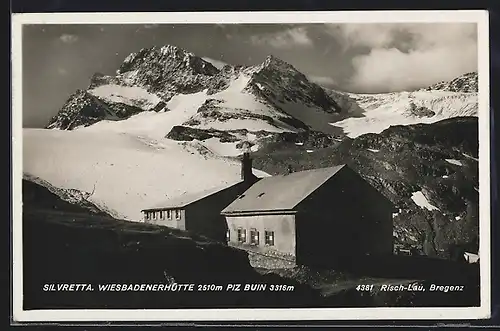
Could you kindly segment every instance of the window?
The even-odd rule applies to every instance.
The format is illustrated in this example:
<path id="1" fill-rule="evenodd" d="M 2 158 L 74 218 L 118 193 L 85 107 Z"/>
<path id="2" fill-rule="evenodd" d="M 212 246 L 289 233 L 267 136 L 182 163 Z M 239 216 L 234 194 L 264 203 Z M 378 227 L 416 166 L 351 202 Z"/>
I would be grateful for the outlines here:
<path id="1" fill-rule="evenodd" d="M 163 219 L 164 218 L 164 214 L 163 211 L 160 211 L 160 219 Z"/>
<path id="2" fill-rule="evenodd" d="M 272 231 L 265 231 L 265 244 L 270 246 L 274 246 L 274 232 Z"/>
<path id="3" fill-rule="evenodd" d="M 170 219 L 172 218 L 171 211 L 172 210 L 167 210 L 167 218 Z"/>
<path id="4" fill-rule="evenodd" d="M 149 212 L 145 212 L 145 219 L 148 220 L 149 220 Z"/>
<path id="5" fill-rule="evenodd" d="M 259 232 L 255 229 L 251 229 L 250 232 L 250 244 L 253 245 L 258 245 L 259 243 Z"/>
<path id="6" fill-rule="evenodd" d="M 246 229 L 238 228 L 238 233 L 237 231 L 238 238 L 238 242 L 241 243 L 245 243 L 246 241 Z"/>
<path id="7" fill-rule="evenodd" d="M 154 221 L 156 218 L 156 212 L 151 213 L 154 214 L 152 216 L 154 217 L 152 217 Z"/>
<path id="8" fill-rule="evenodd" d="M 181 215 L 180 210 L 175 210 L 175 217 L 176 219 L 180 219 L 181 217 Z"/>
<path id="9" fill-rule="evenodd" d="M 226 233 L 226 241 L 228 241 L 229 243 L 230 239 L 230 230 L 228 229 Z"/>

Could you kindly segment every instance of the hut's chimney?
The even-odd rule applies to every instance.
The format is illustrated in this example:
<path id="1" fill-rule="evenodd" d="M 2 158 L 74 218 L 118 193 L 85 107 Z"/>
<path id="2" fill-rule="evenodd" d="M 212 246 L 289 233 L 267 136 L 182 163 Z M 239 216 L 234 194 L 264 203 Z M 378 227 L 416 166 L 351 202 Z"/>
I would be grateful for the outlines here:
<path id="1" fill-rule="evenodd" d="M 248 142 L 244 142 L 242 148 L 244 150 L 241 165 L 241 179 L 244 181 L 248 181 L 254 178 L 254 176 L 252 170 L 252 160 L 250 157 L 250 145 Z"/>

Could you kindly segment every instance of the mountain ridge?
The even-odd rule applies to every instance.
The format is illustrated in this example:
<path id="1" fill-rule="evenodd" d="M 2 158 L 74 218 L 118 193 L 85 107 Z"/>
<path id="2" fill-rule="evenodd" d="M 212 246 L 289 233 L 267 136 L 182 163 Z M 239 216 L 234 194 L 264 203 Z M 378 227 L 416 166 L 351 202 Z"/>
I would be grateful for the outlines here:
<path id="1" fill-rule="evenodd" d="M 271 134 L 284 131 L 299 132 L 305 130 L 318 130 L 330 133 L 338 130 L 328 124 L 342 110 L 336 101 L 320 86 L 310 81 L 292 65 L 274 56 L 269 56 L 260 64 L 253 66 L 238 66 L 226 65 L 219 70 L 208 62 L 190 52 L 174 46 L 144 48 L 127 56 L 117 71 L 117 76 L 112 76 L 96 73 L 91 78 L 87 90 L 80 90 L 71 95 L 58 114 L 52 118 L 46 128 L 68 130 L 78 129 L 109 122 L 119 122 L 124 120 L 137 121 L 142 112 L 153 111 L 166 120 L 169 116 L 175 119 L 180 110 L 190 109 L 184 121 L 174 119 L 177 123 L 166 122 L 163 133 L 158 133 L 155 137 L 169 137 L 169 130 L 176 126 L 182 126 L 189 131 L 230 131 L 246 129 L 252 135 L 232 135 L 231 139 L 236 145 L 246 139 L 257 146 L 256 134 L 265 130 Z M 319 115 L 322 119 L 314 121 L 308 119 Z M 239 152 L 233 151 L 231 155 Z"/>
<path id="2" fill-rule="evenodd" d="M 311 82 L 292 65 L 270 55 L 257 66 L 224 65 L 220 70 L 193 54 L 174 47 L 142 49 L 126 58 L 115 77 L 94 73 L 87 89 L 75 92 L 46 128 L 59 130 L 25 130 L 25 171 L 58 187 L 90 192 L 97 182 L 94 200 L 128 219 L 139 220 L 141 207 L 189 191 L 230 183 L 239 178 L 237 157 L 242 154 L 242 142 L 249 142 L 260 175 L 275 174 L 287 169 L 286 162 L 296 170 L 347 163 L 402 209 L 395 218 L 395 236 L 399 243 L 424 246 L 427 253 L 444 256 L 451 245 L 472 243 L 476 231 L 477 187 L 477 114 L 478 110 L 477 73 L 465 74 L 451 80 L 414 91 L 373 94 L 346 93 L 327 89 Z"/>
<path id="3" fill-rule="evenodd" d="M 443 120 L 435 123 L 393 126 L 379 134 L 373 133 L 363 135 L 352 139 L 348 138 L 336 144 L 328 144 L 324 146 L 313 146 L 311 141 L 303 140 L 304 146 L 298 146 L 284 134 L 281 134 L 266 146 L 253 154 L 254 166 L 272 175 L 287 174 L 290 165 L 294 171 L 299 171 L 341 164 L 346 164 L 360 174 L 364 179 L 395 204 L 399 210 L 394 214 L 394 235 L 396 244 L 417 247 L 427 255 L 435 255 L 448 258 L 454 245 L 467 245 L 477 252 L 477 245 L 479 221 L 478 162 L 478 121 L 476 117 L 458 117 Z M 423 202 L 416 198 L 419 194 L 422 198 Z"/>
<path id="4" fill-rule="evenodd" d="M 438 82 L 420 90 L 430 91 L 435 90 L 439 90 L 452 92 L 473 93 L 478 93 L 478 74 L 477 70 L 472 72 L 468 72 L 456 77 L 449 81 L 444 81 Z"/>
<path id="5" fill-rule="evenodd" d="M 84 101 L 72 94 L 59 113 L 52 118 L 46 128 L 72 129 L 92 125 L 101 120 L 123 120 L 142 111 L 169 111 L 168 103 L 176 96 L 206 93 L 205 102 L 187 123 L 175 123 L 191 129 L 203 129 L 224 130 L 226 123 L 221 123 L 220 118 L 234 118 L 241 117 L 241 123 L 264 121 L 259 129 L 274 131 L 292 131 L 313 130 L 332 135 L 356 135 L 372 132 L 380 132 L 391 125 L 436 121 L 453 116 L 469 116 L 477 111 L 477 93 L 470 92 L 476 85 L 464 81 L 477 79 L 477 74 L 469 73 L 456 78 L 448 83 L 440 83 L 412 92 L 402 92 L 370 95 L 348 93 L 331 90 L 312 82 L 292 65 L 272 55 L 267 56 L 262 63 L 252 66 L 232 65 L 226 64 L 220 69 L 193 53 L 172 45 L 144 48 L 127 56 L 116 72 L 116 76 L 108 76 L 97 73 L 92 76 L 87 91 L 111 109 L 119 109 L 119 116 L 91 116 L 85 121 L 85 111 L 74 104 L 95 104 L 95 99 Z M 374 122 L 371 116 L 373 106 L 395 103 L 398 118 L 390 114 L 383 122 L 378 119 Z M 467 110 L 454 114 L 455 105 L 450 105 L 451 109 L 442 112 L 448 105 L 447 97 L 467 100 L 457 102 L 467 103 Z M 460 86 L 468 89 L 466 93 L 458 90 Z M 68 121 L 79 125 L 66 126 Z M 437 92 L 453 94 L 440 96 Z M 205 122 L 200 126 L 188 124 Z M 235 129 L 247 128 L 245 124 L 240 127 Z M 378 118 L 385 116 L 381 113 Z"/>

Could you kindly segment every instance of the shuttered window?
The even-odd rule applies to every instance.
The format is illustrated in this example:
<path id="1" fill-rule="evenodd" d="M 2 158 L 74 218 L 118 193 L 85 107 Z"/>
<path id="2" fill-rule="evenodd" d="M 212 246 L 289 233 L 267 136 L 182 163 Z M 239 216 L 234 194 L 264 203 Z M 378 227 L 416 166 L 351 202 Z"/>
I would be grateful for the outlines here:
<path id="1" fill-rule="evenodd" d="M 259 232 L 255 229 L 251 229 L 250 232 L 250 244 L 254 245 L 258 245 L 259 243 Z"/>
<path id="2" fill-rule="evenodd" d="M 265 244 L 270 246 L 274 246 L 274 231 L 265 231 Z"/>
<path id="3" fill-rule="evenodd" d="M 246 229 L 240 228 L 238 228 L 237 234 L 238 238 L 238 242 L 243 243 L 247 242 L 246 241 Z"/>

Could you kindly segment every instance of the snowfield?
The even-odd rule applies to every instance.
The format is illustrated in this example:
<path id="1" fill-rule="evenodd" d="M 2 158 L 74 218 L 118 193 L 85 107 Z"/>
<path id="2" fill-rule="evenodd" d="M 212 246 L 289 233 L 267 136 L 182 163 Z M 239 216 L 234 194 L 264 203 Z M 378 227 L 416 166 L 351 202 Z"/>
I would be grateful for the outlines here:
<path id="1" fill-rule="evenodd" d="M 352 138 L 368 133 L 380 133 L 391 126 L 400 125 L 408 125 L 422 123 L 432 123 L 452 117 L 467 116 L 477 116 L 478 104 L 477 93 L 467 93 L 440 91 L 417 91 L 415 92 L 405 92 L 374 94 L 355 94 L 351 93 L 347 94 L 350 98 L 354 100 L 363 111 L 360 117 L 351 117 L 335 122 L 330 122 L 330 125 L 342 128 L 347 135 Z M 412 102 L 417 107 L 423 107 L 433 112 L 433 116 L 418 116 L 409 112 L 409 107 Z"/>
<path id="2" fill-rule="evenodd" d="M 256 132 L 263 130 L 269 132 L 281 133 L 286 131 L 290 132 L 292 130 L 289 130 L 272 125 L 264 121 L 255 119 L 230 119 L 226 121 L 209 121 L 201 123 L 197 125 L 190 126 L 193 127 L 203 129 L 229 130 L 240 130 L 245 129 Z"/>
<path id="3" fill-rule="evenodd" d="M 424 208 L 430 211 L 435 210 L 439 210 L 439 209 L 430 203 L 425 196 L 422 191 L 418 191 L 413 193 L 411 198 L 415 203 L 417 205 L 422 208 Z"/>
<path id="4" fill-rule="evenodd" d="M 245 88 L 249 82 L 251 77 L 242 73 L 229 83 L 227 88 L 211 96 L 212 99 L 220 100 L 224 102 L 223 106 L 228 108 L 252 110 L 252 113 L 270 116 L 276 115 L 276 111 L 258 100 L 255 96 L 244 91 Z"/>
<path id="5" fill-rule="evenodd" d="M 134 134 L 157 140 L 162 140 L 175 125 L 180 125 L 192 118 L 200 121 L 200 125 L 188 125 L 192 128 L 225 130 L 246 129 L 250 131 L 288 132 L 294 130 L 287 124 L 277 120 L 275 126 L 261 119 L 246 118 L 244 114 L 262 115 L 277 119 L 287 115 L 274 109 L 263 103 L 254 96 L 244 91 L 250 77 L 240 73 L 229 85 L 225 90 L 209 96 L 206 90 L 190 94 L 179 94 L 174 96 L 166 103 L 167 111 L 158 112 L 148 111 L 142 112 L 122 121 L 105 120 L 79 130 L 87 130 L 108 131 Z M 158 96 L 154 95 L 139 87 L 133 86 L 103 85 L 89 91 L 91 93 L 107 101 L 120 102 L 141 107 L 147 110 L 154 108 L 161 100 Z M 196 111 L 209 99 L 220 101 L 216 109 L 222 113 L 234 114 L 236 118 L 221 121 L 216 118 L 200 118 Z M 227 147 L 220 146 L 223 150 Z M 210 146 L 214 147 L 212 141 Z"/>
<path id="6" fill-rule="evenodd" d="M 131 106 L 135 106 L 147 110 L 154 108 L 161 100 L 157 95 L 153 94 L 138 86 L 125 86 L 110 84 L 96 87 L 88 92 L 97 97 L 104 99 L 105 101 L 123 103 Z"/>
<path id="7" fill-rule="evenodd" d="M 192 118 L 202 122 L 198 125 L 188 125 L 191 127 L 203 129 L 231 130 L 240 129 L 246 129 L 250 131 L 258 131 L 263 130 L 271 132 L 279 132 L 294 131 L 291 126 L 278 120 L 280 117 L 289 117 L 286 113 L 276 110 L 260 100 L 255 96 L 245 91 L 245 89 L 250 80 L 250 76 L 241 73 L 231 81 L 228 87 L 222 91 L 205 97 L 205 100 L 212 99 L 220 102 L 214 108 L 222 114 L 233 114 L 235 118 L 223 121 L 213 118 L 204 118 L 199 115 Z M 249 116 L 267 116 L 276 120 L 275 125 L 271 125 L 261 118 L 255 119 L 247 117 Z"/>
<path id="8" fill-rule="evenodd" d="M 459 166 L 463 166 L 462 162 L 458 160 L 454 159 L 445 159 L 445 161 L 451 164 L 457 165 Z"/>
<path id="9" fill-rule="evenodd" d="M 125 120 L 117 121 L 101 121 L 88 127 L 77 129 L 79 130 L 90 131 L 98 133 L 103 132 L 109 132 L 124 133 L 147 137 L 151 139 L 158 140 L 163 139 L 175 125 L 179 125 L 193 116 L 206 99 L 206 92 L 200 92 L 194 94 L 186 95 L 180 94 L 173 97 L 167 104 L 168 111 L 159 112 L 149 111 L 142 112 Z"/>
<path id="10" fill-rule="evenodd" d="M 98 131 L 94 128 L 90 130 L 83 129 L 72 131 L 37 129 L 23 129 L 23 172 L 28 175 L 36 176 L 60 188 L 92 192 L 95 185 L 95 192 L 89 199 L 99 205 L 104 205 L 121 217 L 131 220 L 141 220 L 141 210 L 187 192 L 195 192 L 237 182 L 240 178 L 240 163 L 223 158 L 205 157 L 197 153 L 192 153 L 177 142 L 166 139 L 160 142 L 114 131 Z M 266 176 L 263 172 L 255 171 L 256 176 Z"/>
<path id="11" fill-rule="evenodd" d="M 332 125 L 328 124 L 338 119 L 340 114 L 334 113 L 328 113 L 318 108 L 303 104 L 287 101 L 289 102 L 281 102 L 277 104 L 289 115 L 303 122 L 308 124 L 312 129 L 323 132 L 332 134 L 339 133 Z"/>
<path id="12" fill-rule="evenodd" d="M 479 161 L 479 159 L 464 153 L 461 154 L 467 158 L 471 159 L 475 161 Z"/>
<path id="13" fill-rule="evenodd" d="M 228 142 L 222 143 L 219 138 L 213 138 L 207 139 L 204 141 L 199 142 L 215 154 L 221 155 L 224 156 L 236 156 L 240 154 L 241 154 L 241 150 L 236 147 L 237 143 L 238 142 Z"/>
<path id="14" fill-rule="evenodd" d="M 276 58 L 270 56 L 260 65 L 244 68 L 234 67 L 212 76 L 204 76 L 191 70 L 190 61 L 194 54 L 182 51 L 182 56 L 170 59 L 162 58 L 157 64 L 172 69 L 168 77 L 152 89 L 149 85 L 133 86 L 134 82 L 141 84 L 141 75 L 161 76 L 162 70 L 153 70 L 155 63 L 145 63 L 146 67 L 120 73 L 111 81 L 117 84 L 100 85 L 70 98 L 54 123 L 71 131 L 36 129 L 23 129 L 24 174 L 35 176 L 59 188 L 94 192 L 90 199 L 98 205 L 104 205 L 121 217 L 132 220 L 141 220 L 140 210 L 187 192 L 195 192 L 233 183 L 240 180 L 240 163 L 233 158 L 242 154 L 241 141 L 250 141 L 254 152 L 263 144 L 259 139 L 277 133 L 301 131 L 304 124 L 315 130 L 335 135 L 337 141 L 342 141 L 343 133 L 352 138 L 367 133 L 379 133 L 391 126 L 430 123 L 457 116 L 477 116 L 478 101 L 476 93 L 467 93 L 440 91 L 422 91 L 376 94 L 359 94 L 320 90 L 320 94 L 310 92 L 306 81 L 293 79 L 297 73 L 295 68 Z M 119 103 L 140 108 L 125 114 L 136 114 L 123 119 L 112 111 L 111 103 Z M 433 210 L 437 208 L 428 202 L 422 192 L 415 192 L 412 196 L 413 201 L 422 208 Z M 87 106 L 97 104 L 100 112 L 97 119 L 82 112 Z M 322 107 L 333 107 L 333 99 L 344 110 L 339 113 L 323 111 Z M 166 138 L 174 126 L 184 126 L 168 137 L 190 140 L 183 142 Z M 160 49 L 166 55 L 178 50 L 170 45 Z M 193 90 L 182 87 L 189 82 L 200 84 Z M 324 92 L 331 95 L 331 100 L 321 101 Z M 463 165 L 459 160 L 446 159 L 450 164 Z M 177 94 L 173 91 L 199 91 L 191 94 Z M 67 120 L 78 120 L 74 126 L 66 126 Z M 378 153 L 379 149 L 367 148 L 369 153 Z M 257 176 L 267 176 L 264 172 L 254 171 Z M 137 55 L 131 54 L 125 62 L 129 62 Z M 464 154 L 465 158 L 478 161 L 472 156 Z M 305 153 L 315 153 L 310 146 Z M 296 146 L 303 146 L 304 142 L 296 141 Z M 117 104 L 116 109 L 127 108 Z M 301 97 L 300 93 L 311 94 Z M 147 91 L 157 91 L 158 95 Z M 264 72 L 264 76 L 255 75 Z"/>

